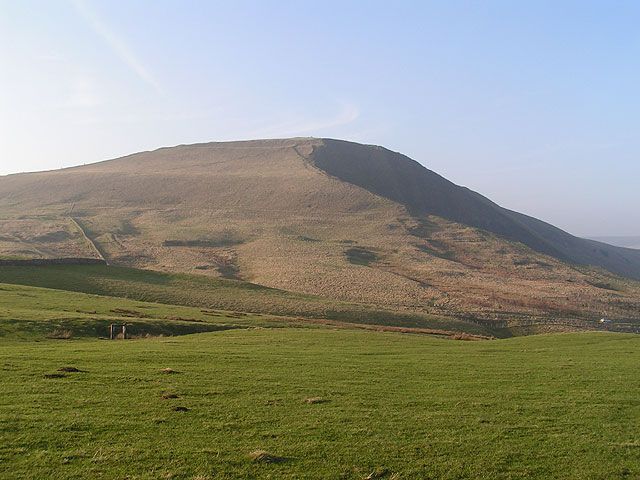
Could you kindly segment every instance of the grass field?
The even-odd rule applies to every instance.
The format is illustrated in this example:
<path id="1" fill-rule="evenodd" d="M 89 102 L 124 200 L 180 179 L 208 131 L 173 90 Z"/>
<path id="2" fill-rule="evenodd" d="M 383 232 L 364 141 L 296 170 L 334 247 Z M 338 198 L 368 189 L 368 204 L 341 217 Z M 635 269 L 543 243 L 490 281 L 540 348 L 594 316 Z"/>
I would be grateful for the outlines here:
<path id="1" fill-rule="evenodd" d="M 64 290 L 97 295 L 105 295 L 141 301 L 206 308 L 277 315 L 331 320 L 363 324 L 387 325 L 401 327 L 437 329 L 451 331 L 461 331 L 483 335 L 502 335 L 506 333 L 457 318 L 381 309 L 371 305 L 337 301 L 316 296 L 299 294 L 265 287 L 245 282 L 185 274 L 174 274 L 111 266 L 93 265 L 66 266 L 0 267 L 0 282 Z"/>
<path id="2" fill-rule="evenodd" d="M 292 325 L 294 320 L 274 316 L 217 310 L 212 310 L 156 303 L 135 301 L 122 298 L 94 295 L 18 285 L 0 284 L 0 340 L 14 340 L 39 341 L 50 337 L 93 338 L 106 337 L 110 323 L 122 324 L 126 323 L 129 335 L 136 337 L 187 334 L 228 329 L 265 326 L 274 327 Z"/>
<path id="3" fill-rule="evenodd" d="M 152 479 L 263 478 L 356 479 L 375 478 L 537 478 L 608 479 L 640 476 L 640 402 L 638 398 L 640 337 L 616 334 L 570 334 L 528 337 L 488 342 L 457 342 L 423 336 L 341 330 L 285 329 L 230 330 L 177 337 L 111 342 L 87 339 L 64 341 L 18 342 L 5 338 L 0 345 L 3 393 L 0 397 L 0 478 L 119 478 Z M 277 462 L 252 461 L 249 455 L 259 449 L 270 453 Z M 45 378 L 70 365 L 82 371 L 57 378 Z M 176 370 L 173 374 L 161 373 L 164 368 Z M 308 404 L 307 398 L 322 399 Z"/>

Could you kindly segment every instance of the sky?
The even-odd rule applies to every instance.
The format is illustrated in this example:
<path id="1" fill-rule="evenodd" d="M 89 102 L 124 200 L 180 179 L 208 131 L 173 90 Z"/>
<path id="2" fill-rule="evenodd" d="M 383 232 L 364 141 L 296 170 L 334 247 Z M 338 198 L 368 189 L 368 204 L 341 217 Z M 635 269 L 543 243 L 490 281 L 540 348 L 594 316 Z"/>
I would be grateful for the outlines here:
<path id="1" fill-rule="evenodd" d="M 83 164 L 165 146 L 210 141 L 301 136 L 339 138 L 383 146 L 405 154 L 451 180 L 479 192 L 506 207 L 543 219 L 577 235 L 640 235 L 640 3 L 636 1 L 455 1 L 235 1 L 0 0 L 0 175 Z"/>

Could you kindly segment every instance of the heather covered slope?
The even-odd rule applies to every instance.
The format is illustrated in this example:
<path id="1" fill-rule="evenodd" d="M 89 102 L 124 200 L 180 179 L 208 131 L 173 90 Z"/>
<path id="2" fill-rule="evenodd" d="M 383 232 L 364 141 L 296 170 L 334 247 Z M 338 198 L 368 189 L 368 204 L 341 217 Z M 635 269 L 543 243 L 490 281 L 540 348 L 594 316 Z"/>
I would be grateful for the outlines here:
<path id="1" fill-rule="evenodd" d="M 417 215 L 435 215 L 458 223 L 475 227 L 494 233 L 504 238 L 522 243 L 539 252 L 559 259 L 581 264 L 598 266 L 620 275 L 640 280 L 640 251 L 608 245 L 600 242 L 575 237 L 551 225 L 536 219 L 501 207 L 475 192 L 456 185 L 405 156 L 382 148 L 335 140 L 324 140 L 322 145 L 313 152 L 313 163 L 329 174 L 406 206 L 409 211 Z"/>
<path id="2" fill-rule="evenodd" d="M 637 318 L 640 307 L 640 283 L 617 276 L 638 277 L 638 252 L 580 240 L 539 221 L 505 210 L 479 195 L 451 183 L 408 158 L 381 148 L 331 140 L 292 139 L 202 144 L 159 149 L 109 161 L 57 171 L 0 177 L 0 255 L 7 257 L 103 256 L 113 265 L 240 279 L 269 287 L 394 310 L 494 320 L 546 322 L 560 318 L 594 321 L 605 315 L 621 319 Z"/>

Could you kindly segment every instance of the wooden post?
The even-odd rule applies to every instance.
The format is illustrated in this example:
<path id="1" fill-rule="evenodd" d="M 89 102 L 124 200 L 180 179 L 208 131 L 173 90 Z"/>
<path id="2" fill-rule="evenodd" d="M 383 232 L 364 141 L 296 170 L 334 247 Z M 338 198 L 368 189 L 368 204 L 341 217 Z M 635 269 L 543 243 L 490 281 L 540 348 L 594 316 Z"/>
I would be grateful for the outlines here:
<path id="1" fill-rule="evenodd" d="M 126 324 L 123 324 L 122 327 L 122 333 L 123 339 L 126 339 Z"/>
<path id="2" fill-rule="evenodd" d="M 114 330 L 113 326 L 115 325 L 111 324 L 109 326 L 109 339 L 112 340 L 113 340 L 114 336 L 113 337 Z"/>

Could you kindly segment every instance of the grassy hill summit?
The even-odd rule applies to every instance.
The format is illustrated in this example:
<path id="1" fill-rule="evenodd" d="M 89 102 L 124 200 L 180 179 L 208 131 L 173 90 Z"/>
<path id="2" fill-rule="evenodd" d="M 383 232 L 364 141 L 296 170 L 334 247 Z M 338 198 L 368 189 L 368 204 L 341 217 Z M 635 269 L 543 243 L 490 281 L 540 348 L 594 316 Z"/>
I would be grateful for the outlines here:
<path id="1" fill-rule="evenodd" d="M 405 156 L 380 147 L 328 139 L 296 138 L 184 145 L 166 148 L 73 168 L 0 177 L 0 255 L 6 259 L 61 258 L 102 258 L 111 265 L 176 273 L 186 273 L 247 282 L 299 294 L 413 314 L 434 314 L 485 321 L 549 323 L 552 319 L 595 321 L 603 316 L 622 320 L 635 318 L 640 308 L 640 251 L 578 238 L 539 220 L 503 208 L 471 190 L 456 185 Z"/>

